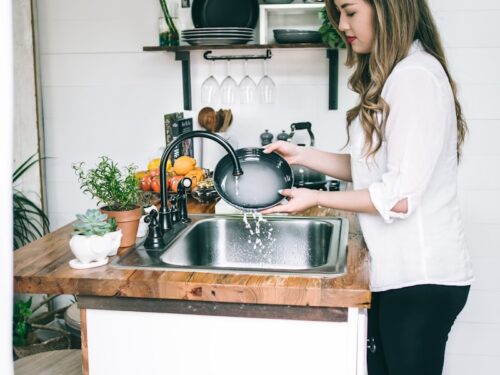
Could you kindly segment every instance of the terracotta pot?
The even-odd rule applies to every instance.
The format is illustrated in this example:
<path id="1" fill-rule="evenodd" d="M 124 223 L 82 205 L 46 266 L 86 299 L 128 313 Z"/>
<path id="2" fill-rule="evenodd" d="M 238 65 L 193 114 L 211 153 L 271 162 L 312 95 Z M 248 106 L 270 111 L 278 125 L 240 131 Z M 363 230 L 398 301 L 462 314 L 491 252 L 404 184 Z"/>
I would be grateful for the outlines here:
<path id="1" fill-rule="evenodd" d="M 142 208 L 138 207 L 132 210 L 124 211 L 108 211 L 106 206 L 100 209 L 103 214 L 107 214 L 110 218 L 111 217 L 115 218 L 118 228 L 121 229 L 123 235 L 120 243 L 120 247 L 126 247 L 134 245 L 136 241 L 137 232 L 139 224 L 139 221 L 142 215 Z"/>

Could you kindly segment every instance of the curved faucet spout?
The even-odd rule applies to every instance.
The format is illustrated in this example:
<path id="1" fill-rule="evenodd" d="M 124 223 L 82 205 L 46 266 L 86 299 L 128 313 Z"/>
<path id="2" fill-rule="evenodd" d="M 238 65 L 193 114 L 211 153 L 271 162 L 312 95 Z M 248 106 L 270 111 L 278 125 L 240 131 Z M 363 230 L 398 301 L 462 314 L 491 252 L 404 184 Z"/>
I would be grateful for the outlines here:
<path id="1" fill-rule="evenodd" d="M 231 157 L 233 164 L 233 175 L 238 176 L 243 174 L 242 168 L 235 152 L 231 145 L 223 138 L 213 133 L 206 131 L 193 131 L 182 134 L 168 145 L 162 155 L 160 165 L 160 185 L 161 205 L 159 215 L 160 213 L 160 225 L 163 231 L 170 229 L 172 226 L 172 219 L 167 205 L 168 189 L 166 170 L 167 161 L 174 148 L 186 139 L 195 138 L 208 138 L 220 144 Z"/>

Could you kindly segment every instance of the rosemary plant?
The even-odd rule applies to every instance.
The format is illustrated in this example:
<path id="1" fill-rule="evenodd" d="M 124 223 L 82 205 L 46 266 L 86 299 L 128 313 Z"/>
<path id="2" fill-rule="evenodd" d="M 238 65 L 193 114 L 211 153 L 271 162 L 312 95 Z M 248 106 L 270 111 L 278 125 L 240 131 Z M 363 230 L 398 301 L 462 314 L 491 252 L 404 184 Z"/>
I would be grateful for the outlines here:
<path id="1" fill-rule="evenodd" d="M 98 198 L 98 204 L 103 204 L 111 211 L 124 211 L 136 208 L 138 204 L 139 194 L 138 180 L 135 175 L 136 167 L 135 165 L 126 166 L 122 171 L 116 163 L 106 156 L 101 156 L 99 162 L 96 166 L 85 171 L 83 162 L 72 165 L 80 183 L 80 187 L 84 193 L 90 194 L 92 198 Z"/>

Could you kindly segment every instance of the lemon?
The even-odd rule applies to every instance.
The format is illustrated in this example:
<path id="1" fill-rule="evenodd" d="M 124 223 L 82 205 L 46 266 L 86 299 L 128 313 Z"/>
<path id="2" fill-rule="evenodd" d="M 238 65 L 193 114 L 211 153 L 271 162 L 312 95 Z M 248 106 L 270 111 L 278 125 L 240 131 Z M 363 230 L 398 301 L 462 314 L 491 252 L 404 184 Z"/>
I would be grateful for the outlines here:
<path id="1" fill-rule="evenodd" d="M 175 161 L 173 167 L 174 172 L 178 175 L 185 175 L 195 168 L 196 166 L 196 161 L 194 158 L 187 156 L 179 156 Z"/>
<path id="2" fill-rule="evenodd" d="M 148 164 L 147 169 L 150 170 L 156 169 L 160 167 L 161 158 L 153 158 Z"/>

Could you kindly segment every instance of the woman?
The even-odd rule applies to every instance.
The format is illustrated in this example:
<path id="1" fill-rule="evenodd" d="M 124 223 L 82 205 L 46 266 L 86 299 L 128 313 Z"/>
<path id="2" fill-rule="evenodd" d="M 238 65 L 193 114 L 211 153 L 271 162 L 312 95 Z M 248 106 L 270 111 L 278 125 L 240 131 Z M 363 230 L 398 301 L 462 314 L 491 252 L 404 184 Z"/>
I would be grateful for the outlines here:
<path id="1" fill-rule="evenodd" d="M 440 39 L 426 0 L 326 0 L 330 21 L 347 41 L 347 65 L 355 68 L 349 82 L 352 89 L 359 94 L 359 103 L 347 112 L 348 139 L 350 154 L 329 153 L 277 141 L 266 148 L 266 152 L 278 151 L 292 164 L 300 164 L 336 178 L 353 182 L 353 191 L 331 192 L 297 189 L 281 191 L 289 202 L 262 212 L 297 212 L 317 205 L 357 212 L 371 259 L 370 285 L 372 292 L 372 303 L 368 313 L 368 336 L 374 344 L 368 354 L 369 375 L 433 375 L 442 373 L 446 341 L 453 322 L 465 304 L 473 277 L 465 242 L 457 195 L 457 165 L 467 129 L 456 94 L 455 85 L 449 74 Z"/>

